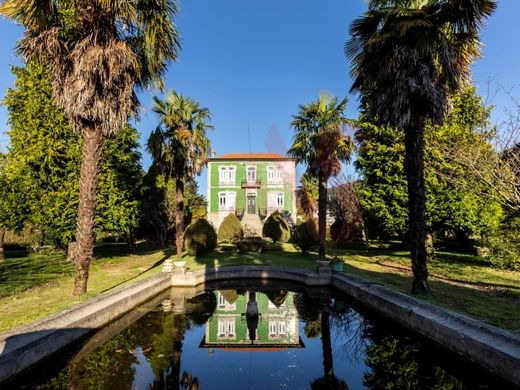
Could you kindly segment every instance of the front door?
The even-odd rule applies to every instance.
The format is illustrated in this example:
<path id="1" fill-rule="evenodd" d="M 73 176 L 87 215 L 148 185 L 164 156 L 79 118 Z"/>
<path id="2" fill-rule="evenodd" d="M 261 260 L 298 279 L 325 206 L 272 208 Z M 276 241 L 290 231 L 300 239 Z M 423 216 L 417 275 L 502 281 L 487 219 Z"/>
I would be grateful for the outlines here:
<path id="1" fill-rule="evenodd" d="M 248 194 L 247 199 L 247 210 L 248 214 L 255 214 L 256 212 L 256 195 L 254 194 Z"/>

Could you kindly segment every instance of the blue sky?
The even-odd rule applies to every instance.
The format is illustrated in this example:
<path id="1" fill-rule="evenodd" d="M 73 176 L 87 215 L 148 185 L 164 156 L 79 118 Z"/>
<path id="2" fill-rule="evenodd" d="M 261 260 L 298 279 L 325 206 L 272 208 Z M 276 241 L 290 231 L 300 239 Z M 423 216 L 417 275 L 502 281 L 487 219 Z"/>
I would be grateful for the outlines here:
<path id="1" fill-rule="evenodd" d="M 349 23 L 364 12 L 366 5 L 364 0 L 271 0 L 255 1 L 233 0 L 181 0 L 181 14 L 175 19 L 182 36 L 182 51 L 178 62 L 170 65 L 166 80 L 167 86 L 198 100 L 212 111 L 215 129 L 209 134 L 216 154 L 249 151 L 248 126 L 252 152 L 282 152 L 290 145 L 292 134 L 289 123 L 299 104 L 315 99 L 320 90 L 327 90 L 341 97 L 348 95 L 351 82 L 348 71 L 349 65 L 343 53 Z M 493 80 L 494 87 L 499 84 L 510 88 L 519 83 L 520 51 L 517 43 L 520 0 L 500 0 L 497 12 L 488 22 L 483 34 L 484 57 L 474 65 L 474 81 L 484 95 L 487 91 L 488 80 Z M 0 20 L 0 96 L 4 96 L 7 88 L 13 85 L 14 80 L 10 72 L 10 66 L 20 64 L 20 59 L 15 56 L 14 47 L 23 32 L 21 28 L 6 20 Z M 144 93 L 140 96 L 143 107 L 142 120 L 136 126 L 140 131 L 143 145 L 157 121 L 150 109 L 151 93 Z M 6 150 L 8 139 L 4 133 L 8 128 L 6 110 L 0 106 L 0 148 Z M 508 98 L 500 93 L 492 101 L 497 106 L 495 117 L 500 118 L 503 107 L 509 104 Z M 348 113 L 350 117 L 356 117 L 357 105 L 355 97 L 351 97 Z M 143 166 L 148 167 L 151 160 L 143 149 Z M 205 190 L 204 177 L 201 177 L 201 190 Z"/>

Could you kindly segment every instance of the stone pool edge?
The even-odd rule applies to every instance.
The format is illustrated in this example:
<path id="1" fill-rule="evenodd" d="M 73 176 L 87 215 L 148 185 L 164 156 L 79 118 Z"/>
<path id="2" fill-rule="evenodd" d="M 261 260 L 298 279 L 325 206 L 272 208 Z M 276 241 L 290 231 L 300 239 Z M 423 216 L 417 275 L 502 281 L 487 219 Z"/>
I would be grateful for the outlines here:
<path id="1" fill-rule="evenodd" d="M 92 332 L 100 328 L 133 309 L 171 286 L 171 276 L 165 272 L 127 286 L 123 286 L 111 291 L 97 295 L 93 298 L 55 314 L 0 334 L 0 383 L 19 373 Z"/>
<path id="2" fill-rule="evenodd" d="M 229 267 L 205 269 L 193 271 L 176 270 L 171 274 L 163 273 L 133 284 L 97 296 L 92 299 L 53 315 L 29 324 L 23 325 L 8 332 L 0 334 L 0 383 L 90 333 L 100 328 L 170 287 L 202 287 L 209 282 L 240 279 L 285 280 L 300 283 L 307 286 L 324 287 L 332 286 L 350 296 L 368 308 L 418 333 L 453 352 L 485 368 L 520 387 L 520 335 L 484 323 L 480 321 L 389 289 L 379 284 L 367 282 L 343 273 L 331 273 L 326 269 L 316 270 L 269 266 L 229 266 Z"/>
<path id="3" fill-rule="evenodd" d="M 187 272 L 177 271 L 172 276 L 172 287 L 194 287 L 208 282 L 237 279 L 279 279 L 302 283 L 308 286 L 332 286 L 350 296 L 364 306 L 381 315 L 394 321 L 399 324 L 416 332 L 456 354 L 471 361 L 504 379 L 520 387 L 520 335 L 485 323 L 481 321 L 392 290 L 379 284 L 370 282 L 342 273 L 319 272 L 303 269 L 267 266 L 231 266 L 218 269 L 210 269 Z"/>

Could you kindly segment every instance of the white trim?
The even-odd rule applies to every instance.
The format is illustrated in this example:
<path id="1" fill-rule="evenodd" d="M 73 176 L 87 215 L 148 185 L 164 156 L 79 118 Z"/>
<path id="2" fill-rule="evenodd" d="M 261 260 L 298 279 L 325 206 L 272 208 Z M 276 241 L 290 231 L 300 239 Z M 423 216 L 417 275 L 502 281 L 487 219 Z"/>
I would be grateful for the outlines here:
<path id="1" fill-rule="evenodd" d="M 285 204 L 285 192 L 281 191 L 270 191 L 268 192 L 267 193 L 267 204 L 268 212 L 271 212 L 275 210 L 281 211 L 284 210 Z"/>
<path id="2" fill-rule="evenodd" d="M 283 167 L 278 166 L 274 165 L 268 165 L 266 168 L 267 181 L 267 185 L 278 185 L 283 186 L 284 182 L 284 171 Z"/>
<path id="3" fill-rule="evenodd" d="M 236 207 L 236 192 L 226 191 L 220 191 L 218 194 L 218 210 L 221 211 L 234 211 Z"/>
<path id="4" fill-rule="evenodd" d="M 246 173 L 246 180 L 248 183 L 252 183 L 256 182 L 258 175 L 257 176 L 258 170 L 256 165 L 246 165 L 245 169 Z M 254 178 L 252 179 L 249 178 L 249 171 L 252 169 L 254 169 Z"/>
<path id="5" fill-rule="evenodd" d="M 237 169 L 236 166 L 232 165 L 222 165 L 220 166 L 219 167 L 219 185 L 220 187 L 228 185 L 235 185 L 236 183 L 236 173 Z"/>

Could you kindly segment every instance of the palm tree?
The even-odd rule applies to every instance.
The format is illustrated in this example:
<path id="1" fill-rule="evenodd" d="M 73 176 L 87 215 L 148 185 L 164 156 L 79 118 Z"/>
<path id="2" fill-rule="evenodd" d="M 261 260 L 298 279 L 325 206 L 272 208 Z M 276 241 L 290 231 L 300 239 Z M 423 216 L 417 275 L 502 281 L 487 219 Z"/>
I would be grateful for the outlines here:
<path id="1" fill-rule="evenodd" d="M 298 114 L 293 117 L 292 126 L 295 130 L 294 142 L 288 153 L 299 162 L 307 165 L 307 173 L 312 177 L 318 178 L 319 251 L 319 259 L 325 259 L 326 217 L 327 205 L 327 183 L 330 177 L 339 175 L 342 162 L 348 162 L 354 147 L 351 137 L 345 135 L 343 131 L 347 123 L 344 112 L 347 104 L 347 98 L 340 101 L 335 97 L 331 97 L 325 94 L 320 94 L 320 99 L 300 106 Z"/>
<path id="2" fill-rule="evenodd" d="M 316 178 L 312 177 L 306 173 L 301 177 L 300 181 L 301 185 L 296 189 L 296 196 L 299 201 L 301 209 L 307 220 L 312 220 L 314 216 L 317 209 L 317 191 L 318 183 Z"/>
<path id="3" fill-rule="evenodd" d="M 175 210 L 176 244 L 177 256 L 180 260 L 182 255 L 184 226 L 184 185 L 187 180 L 191 180 L 200 173 L 202 169 L 207 163 L 210 151 L 210 141 L 206 135 L 206 131 L 212 127 L 208 123 L 211 118 L 211 114 L 207 108 L 201 107 L 199 103 L 190 98 L 177 93 L 172 90 L 167 95 L 164 101 L 154 96 L 153 111 L 158 115 L 160 122 L 159 126 L 152 133 L 148 141 L 148 149 L 156 162 L 162 166 L 167 181 L 171 178 L 175 180 L 176 205 Z"/>
<path id="4" fill-rule="evenodd" d="M 405 168 L 408 185 L 409 209 L 409 231 L 413 276 L 412 293 L 429 293 L 427 265 L 424 180 L 423 167 L 423 135 L 425 124 L 429 122 L 436 124 L 442 123 L 450 108 L 450 97 L 463 86 L 469 83 L 471 78 L 470 67 L 472 62 L 479 54 L 479 29 L 486 18 L 492 14 L 496 6 L 495 0 L 372 0 L 365 15 L 352 23 L 350 29 L 351 39 L 345 44 L 345 53 L 352 63 L 351 71 L 354 81 L 351 90 L 361 94 L 361 105 L 369 118 L 377 124 L 397 127 L 403 129 L 405 136 Z"/>
<path id="5" fill-rule="evenodd" d="M 4 0 L 0 6 L 0 13 L 25 26 L 24 36 L 18 44 L 18 51 L 26 61 L 44 61 L 50 69 L 54 96 L 76 131 L 83 136 L 79 208 L 77 226 L 77 250 L 74 295 L 86 293 L 89 267 L 93 251 L 96 198 L 100 163 L 104 138 L 118 132 L 137 111 L 138 101 L 135 91 L 136 87 L 162 86 L 161 78 L 166 69 L 166 62 L 177 58 L 180 37 L 171 19 L 177 12 L 177 4 L 171 0 L 157 0 L 152 2 L 141 0 L 83 0 L 69 1 L 47 0 Z"/>

